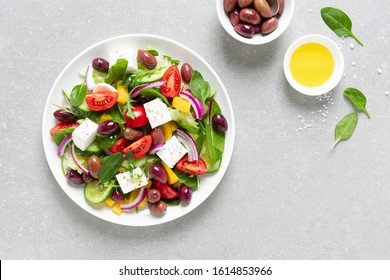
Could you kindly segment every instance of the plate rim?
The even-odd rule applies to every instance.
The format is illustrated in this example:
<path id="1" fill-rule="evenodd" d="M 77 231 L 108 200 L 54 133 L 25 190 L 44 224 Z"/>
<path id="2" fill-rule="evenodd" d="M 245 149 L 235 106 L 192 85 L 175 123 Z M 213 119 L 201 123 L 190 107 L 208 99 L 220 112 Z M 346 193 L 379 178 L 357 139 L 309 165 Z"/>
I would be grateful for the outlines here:
<path id="1" fill-rule="evenodd" d="M 52 175 L 57 183 L 70 200 L 71 200 L 79 207 L 88 213 L 100 220 L 119 225 L 134 227 L 140 227 L 155 226 L 167 223 L 179 219 L 188 214 L 197 208 L 208 199 L 218 186 L 222 180 L 229 166 L 233 154 L 235 139 L 235 123 L 233 107 L 227 90 L 221 79 L 212 67 L 207 62 L 204 58 L 190 48 L 181 43 L 169 38 L 163 36 L 143 33 L 132 33 L 107 38 L 94 43 L 81 51 L 69 61 L 58 75 L 53 83 L 47 96 L 42 116 L 41 131 L 42 129 L 42 141 L 45 157 Z M 124 223 L 119 220 L 107 219 L 94 213 L 92 205 L 87 204 L 91 209 L 87 209 L 78 203 L 65 189 L 61 184 L 54 171 L 54 167 L 50 164 L 48 147 L 46 145 L 47 131 L 45 131 L 45 124 L 47 120 L 51 97 L 53 97 L 54 92 L 59 83 L 63 78 L 64 75 L 72 65 L 84 55 L 101 45 L 111 42 L 130 38 L 147 39 L 154 40 L 158 40 L 175 45 L 186 52 L 188 52 L 202 63 L 216 80 L 223 93 L 231 119 L 229 126 L 231 147 L 224 150 L 224 156 L 222 164 L 226 164 L 224 170 L 219 170 L 216 174 L 220 172 L 220 177 L 209 194 L 195 206 L 179 215 L 168 218 L 161 217 L 157 217 L 155 221 L 141 224 L 134 224 Z M 208 175 L 213 176 L 214 174 Z"/>

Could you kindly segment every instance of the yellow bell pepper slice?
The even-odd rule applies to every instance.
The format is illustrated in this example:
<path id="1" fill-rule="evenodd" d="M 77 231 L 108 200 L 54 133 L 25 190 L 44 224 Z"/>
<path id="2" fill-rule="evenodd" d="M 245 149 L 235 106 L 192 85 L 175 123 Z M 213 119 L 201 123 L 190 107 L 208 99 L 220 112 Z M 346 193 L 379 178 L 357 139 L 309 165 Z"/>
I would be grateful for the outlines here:
<path id="1" fill-rule="evenodd" d="M 122 215 L 120 214 L 124 211 L 120 208 L 120 203 L 116 203 L 114 207 L 112 209 L 113 212 L 118 215 Z"/>
<path id="2" fill-rule="evenodd" d="M 100 118 L 101 121 L 104 122 L 110 119 L 108 117 L 106 114 L 102 114 Z"/>
<path id="3" fill-rule="evenodd" d="M 173 133 L 178 127 L 177 123 L 175 121 L 171 121 L 162 125 L 165 141 L 166 141 L 172 137 Z"/>
<path id="4" fill-rule="evenodd" d="M 177 96 L 173 98 L 172 102 L 172 106 L 177 109 L 183 112 L 190 112 L 191 105 L 192 104 L 183 98 L 179 96 Z"/>
<path id="5" fill-rule="evenodd" d="M 118 95 L 118 99 L 117 102 L 122 104 L 126 104 L 128 99 L 129 92 L 127 87 L 124 87 L 120 84 L 122 84 L 122 81 L 118 81 L 117 86 Z"/>
<path id="6" fill-rule="evenodd" d="M 104 203 L 106 206 L 110 208 L 113 207 L 116 202 L 110 198 L 108 198 Z"/>
<path id="7" fill-rule="evenodd" d="M 168 182 L 169 186 L 170 185 L 177 183 L 179 180 L 179 178 L 177 176 L 170 167 L 166 165 L 162 160 L 161 163 L 167 174 Z"/>

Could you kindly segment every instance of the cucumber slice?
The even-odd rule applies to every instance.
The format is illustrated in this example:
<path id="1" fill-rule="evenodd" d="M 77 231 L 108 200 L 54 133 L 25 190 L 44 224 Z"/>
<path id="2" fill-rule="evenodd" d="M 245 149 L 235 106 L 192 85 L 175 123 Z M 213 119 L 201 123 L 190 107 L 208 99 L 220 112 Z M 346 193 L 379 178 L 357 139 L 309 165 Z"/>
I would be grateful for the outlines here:
<path id="1" fill-rule="evenodd" d="M 95 142 L 93 142 L 93 143 L 89 145 L 85 151 L 80 150 L 80 149 L 75 146 L 75 151 L 78 155 L 83 156 L 89 157 L 95 155 L 99 156 L 103 154 L 103 149 Z"/>
<path id="2" fill-rule="evenodd" d="M 114 187 L 112 186 L 106 187 L 102 184 L 99 184 L 97 180 L 92 182 L 88 183 L 84 186 L 84 194 L 87 201 L 93 204 L 98 204 L 103 202 L 110 197 L 114 189 Z"/>

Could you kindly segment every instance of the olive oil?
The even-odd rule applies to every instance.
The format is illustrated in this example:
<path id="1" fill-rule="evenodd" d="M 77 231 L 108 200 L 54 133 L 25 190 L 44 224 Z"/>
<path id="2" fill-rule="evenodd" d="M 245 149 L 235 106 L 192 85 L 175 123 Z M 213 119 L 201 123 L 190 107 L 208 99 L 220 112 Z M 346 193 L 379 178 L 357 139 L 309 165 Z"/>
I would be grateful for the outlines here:
<path id="1" fill-rule="evenodd" d="M 321 44 L 317 43 L 306 43 L 297 48 L 294 52 L 291 58 L 290 63 L 290 70 L 293 77 L 297 82 L 303 86 L 308 87 L 315 87 L 320 86 L 329 80 L 334 70 L 334 59 L 332 53 L 326 47 Z"/>

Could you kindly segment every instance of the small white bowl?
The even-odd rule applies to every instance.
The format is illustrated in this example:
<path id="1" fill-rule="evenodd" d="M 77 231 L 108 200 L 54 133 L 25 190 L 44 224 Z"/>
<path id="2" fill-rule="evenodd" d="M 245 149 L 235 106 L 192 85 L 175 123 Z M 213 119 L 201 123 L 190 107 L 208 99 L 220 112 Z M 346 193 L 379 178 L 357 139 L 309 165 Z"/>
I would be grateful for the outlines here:
<path id="1" fill-rule="evenodd" d="M 267 35 L 263 35 L 260 33 L 256 34 L 251 38 L 246 38 L 242 36 L 235 32 L 234 28 L 230 22 L 229 15 L 225 12 L 223 4 L 224 0 L 216 0 L 216 7 L 219 20 L 221 24 L 228 34 L 237 40 L 244 43 L 252 45 L 258 45 L 265 44 L 274 40 L 280 36 L 286 30 L 290 23 L 293 16 L 294 8 L 294 0 L 285 0 L 285 5 L 283 13 L 280 17 L 278 26 L 275 31 Z"/>
<path id="2" fill-rule="evenodd" d="M 327 37 L 321 35 L 315 34 L 309 34 L 311 35 L 306 35 L 299 38 L 291 44 L 286 53 L 284 59 L 284 73 L 290 85 L 295 89 L 301 93 L 306 95 L 315 96 L 327 93 L 328 92 L 335 88 L 340 81 L 342 77 L 344 70 L 344 60 L 343 55 L 340 49 L 336 43 Z M 334 69 L 332 74 L 328 81 L 321 85 L 316 87 L 306 87 L 298 83 L 293 77 L 290 70 L 290 63 L 292 55 L 296 49 L 306 43 L 318 43 L 326 47 L 331 53 L 334 59 Z"/>

